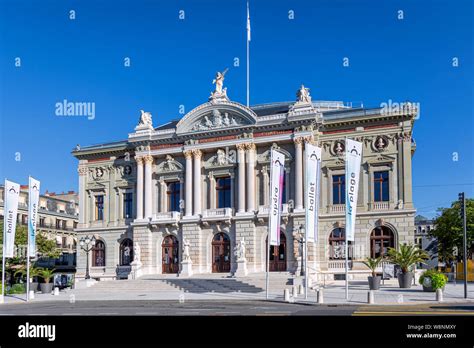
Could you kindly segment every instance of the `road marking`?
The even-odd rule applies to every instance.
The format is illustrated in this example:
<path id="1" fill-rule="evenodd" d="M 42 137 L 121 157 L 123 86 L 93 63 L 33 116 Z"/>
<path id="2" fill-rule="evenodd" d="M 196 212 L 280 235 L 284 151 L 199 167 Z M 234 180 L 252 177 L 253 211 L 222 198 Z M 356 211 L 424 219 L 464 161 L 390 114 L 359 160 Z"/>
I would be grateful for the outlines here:
<path id="1" fill-rule="evenodd" d="M 116 312 L 112 312 L 114 313 L 110 312 L 103 312 L 101 313 L 97 313 L 100 315 L 118 315 L 118 313 Z"/>

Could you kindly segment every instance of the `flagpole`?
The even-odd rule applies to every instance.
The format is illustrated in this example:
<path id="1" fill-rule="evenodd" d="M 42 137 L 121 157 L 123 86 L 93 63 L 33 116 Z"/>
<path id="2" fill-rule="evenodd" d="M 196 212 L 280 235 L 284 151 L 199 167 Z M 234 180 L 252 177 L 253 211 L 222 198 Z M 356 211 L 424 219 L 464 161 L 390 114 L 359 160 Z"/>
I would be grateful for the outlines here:
<path id="1" fill-rule="evenodd" d="M 345 241 L 345 247 L 344 245 L 345 252 L 345 293 L 346 301 L 350 300 L 349 299 L 348 277 L 348 246 L 347 219 L 347 202 L 345 202 L 346 206 L 346 220 Z M 348 180 L 347 175 L 347 155 L 346 153 L 345 174 L 346 172 L 345 179 L 345 190 L 346 192 L 348 188 L 347 181 Z M 347 144 L 347 137 L 345 137 L 345 144 Z M 345 191 L 345 196 L 347 200 L 347 195 Z"/>
<path id="2" fill-rule="evenodd" d="M 305 298 L 307 301 L 308 297 L 308 286 L 309 282 L 308 265 L 308 245 L 307 236 L 303 235 L 302 237 L 305 245 L 304 251 L 305 255 Z M 306 233 L 307 226 L 306 225 L 305 232 Z"/>
<path id="3" fill-rule="evenodd" d="M 269 298 L 269 268 L 271 244 L 271 239 L 270 218 L 271 220 L 270 213 L 270 209 L 269 212 L 269 217 L 268 215 L 269 224 L 267 238 L 267 252 L 266 273 L 266 300 L 270 299 Z M 270 168 L 270 180 L 272 180 L 273 162 L 273 151 L 271 151 L 271 155 L 270 162 L 271 163 Z M 270 194 L 269 200 L 271 203 L 271 188 L 270 191 L 269 196 Z"/>
<path id="4" fill-rule="evenodd" d="M 31 209 L 31 176 L 29 176 L 28 185 L 28 218 L 27 245 L 27 271 L 26 296 L 26 300 L 28 303 L 29 299 L 29 294 L 30 274 L 30 257 L 29 259 L 30 253 L 30 223 L 31 215 L 30 217 L 31 212 L 30 207 Z"/>
<path id="5" fill-rule="evenodd" d="M 4 303 L 5 283 L 5 252 L 6 232 L 6 225 L 4 220 L 3 236 L 3 240 L 2 245 L 3 243 L 2 254 L 2 292 L 0 297 L 1 299 L 1 303 Z M 4 211 L 6 211 L 6 207 L 5 205 L 7 204 L 6 193 L 7 187 L 6 183 L 6 179 L 5 178 L 4 193 Z"/>
<path id="6" fill-rule="evenodd" d="M 250 27 L 249 8 L 249 3 L 247 0 L 247 41 L 246 39 L 247 45 L 247 66 L 246 64 L 247 70 L 247 107 L 249 107 L 249 52 L 250 32 Z"/>

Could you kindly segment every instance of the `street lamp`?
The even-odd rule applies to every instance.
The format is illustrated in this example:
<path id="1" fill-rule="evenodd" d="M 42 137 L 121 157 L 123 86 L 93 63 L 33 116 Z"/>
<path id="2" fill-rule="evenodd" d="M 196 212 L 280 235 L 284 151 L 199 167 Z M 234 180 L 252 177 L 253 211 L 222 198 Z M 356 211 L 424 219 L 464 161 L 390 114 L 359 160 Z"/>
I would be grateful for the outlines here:
<path id="1" fill-rule="evenodd" d="M 91 237 L 87 236 L 81 238 L 79 243 L 82 250 L 86 251 L 86 271 L 85 280 L 90 279 L 89 268 L 89 253 L 93 248 L 95 245 L 95 237 L 93 236 Z"/>
<path id="2" fill-rule="evenodd" d="M 306 266 L 305 261 L 306 256 L 305 243 L 306 243 L 303 225 L 300 225 L 298 229 L 299 233 L 299 237 L 298 241 L 300 245 L 300 251 L 301 265 L 300 276 L 305 276 L 305 270 Z"/>

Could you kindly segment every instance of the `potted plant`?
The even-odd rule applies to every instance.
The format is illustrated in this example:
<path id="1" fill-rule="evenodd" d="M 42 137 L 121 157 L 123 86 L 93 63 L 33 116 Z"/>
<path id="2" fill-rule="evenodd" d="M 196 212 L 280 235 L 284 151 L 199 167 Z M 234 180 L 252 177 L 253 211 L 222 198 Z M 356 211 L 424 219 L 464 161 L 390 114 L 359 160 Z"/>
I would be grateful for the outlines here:
<path id="1" fill-rule="evenodd" d="M 379 265 L 383 258 L 381 257 L 377 257 L 379 258 L 367 258 L 363 263 L 371 270 L 372 276 L 368 276 L 369 289 L 372 290 L 377 290 L 381 287 L 380 286 L 381 277 L 376 274 L 375 270 Z"/>
<path id="2" fill-rule="evenodd" d="M 447 276 L 440 272 L 435 269 L 431 269 L 424 272 L 420 277 L 419 282 L 423 287 L 423 291 L 428 292 L 436 292 L 437 289 L 441 289 L 443 290 L 448 280 Z"/>
<path id="3" fill-rule="evenodd" d="M 37 278 L 39 275 L 40 268 L 34 267 L 35 266 L 30 266 L 29 275 L 30 279 L 34 279 L 30 282 L 29 286 L 29 290 L 32 290 L 36 292 L 38 291 L 38 287 L 39 283 L 37 282 Z M 26 266 L 23 266 L 23 267 L 17 270 L 14 274 L 16 276 L 19 274 L 23 276 L 27 276 Z"/>
<path id="4" fill-rule="evenodd" d="M 44 293 L 51 293 L 53 288 L 54 283 L 50 283 L 50 281 L 54 274 L 55 269 L 40 269 L 39 272 L 39 277 L 41 277 L 44 281 L 45 282 L 40 284 L 41 292 Z"/>
<path id="5" fill-rule="evenodd" d="M 394 248 L 389 248 L 388 253 L 388 259 L 392 262 L 397 265 L 401 267 L 401 273 L 397 276 L 400 288 L 411 288 L 411 284 L 413 283 L 413 274 L 411 270 L 414 265 L 418 263 L 424 263 L 425 260 L 428 259 L 428 254 L 424 251 L 420 249 L 415 245 L 407 244 L 399 244 L 399 251 Z"/>

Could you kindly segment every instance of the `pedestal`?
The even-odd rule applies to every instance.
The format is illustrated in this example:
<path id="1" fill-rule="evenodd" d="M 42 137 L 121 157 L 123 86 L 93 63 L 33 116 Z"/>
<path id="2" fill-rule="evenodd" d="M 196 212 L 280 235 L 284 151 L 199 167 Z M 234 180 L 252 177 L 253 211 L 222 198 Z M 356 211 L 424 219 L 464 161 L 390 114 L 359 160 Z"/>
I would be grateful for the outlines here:
<path id="1" fill-rule="evenodd" d="M 138 261 L 134 261 L 130 264 L 131 266 L 131 271 L 130 275 L 132 279 L 136 279 L 142 276 L 142 272 L 141 267 L 142 267 L 142 263 Z"/>
<path id="2" fill-rule="evenodd" d="M 248 275 L 247 264 L 247 263 L 246 259 L 240 259 L 242 260 L 237 260 L 237 266 L 236 270 L 234 274 L 234 277 L 243 277 Z"/>
<path id="3" fill-rule="evenodd" d="M 192 264 L 192 260 L 183 260 L 181 264 L 181 270 L 179 274 L 180 277 L 189 277 L 193 275 Z"/>

